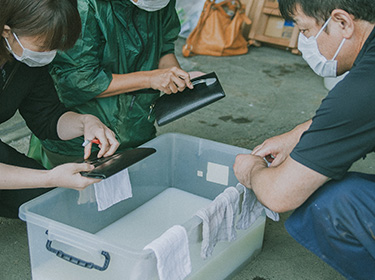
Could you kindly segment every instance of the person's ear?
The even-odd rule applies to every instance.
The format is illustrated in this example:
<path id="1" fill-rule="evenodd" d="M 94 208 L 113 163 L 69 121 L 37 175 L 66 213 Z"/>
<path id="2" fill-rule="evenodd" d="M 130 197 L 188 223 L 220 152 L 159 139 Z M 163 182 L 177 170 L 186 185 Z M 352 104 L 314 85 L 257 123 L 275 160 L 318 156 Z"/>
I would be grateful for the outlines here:
<path id="1" fill-rule="evenodd" d="M 337 22 L 342 33 L 343 38 L 349 39 L 353 36 L 354 30 L 354 17 L 345 11 L 341 9 L 336 9 L 332 11 L 331 15 L 332 21 Z"/>
<path id="2" fill-rule="evenodd" d="M 11 33 L 11 29 L 8 25 L 4 25 L 3 31 L 2 33 L 2 37 L 6 38 L 10 38 L 9 37 Z"/>

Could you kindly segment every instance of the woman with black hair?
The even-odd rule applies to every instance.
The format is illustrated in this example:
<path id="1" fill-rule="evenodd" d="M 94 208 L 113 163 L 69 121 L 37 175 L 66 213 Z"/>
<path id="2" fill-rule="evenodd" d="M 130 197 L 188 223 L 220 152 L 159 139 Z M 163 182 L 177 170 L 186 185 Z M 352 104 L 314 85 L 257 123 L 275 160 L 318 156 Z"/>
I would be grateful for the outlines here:
<path id="1" fill-rule="evenodd" d="M 150 140 L 156 136 L 154 104 L 160 93 L 171 94 L 183 91 L 187 88 L 193 89 L 190 79 L 203 74 L 197 71 L 187 72 L 182 69 L 175 54 L 175 42 L 180 31 L 180 22 L 175 8 L 177 0 L 152 0 L 148 1 L 126 0 L 78 0 L 78 9 L 81 17 L 82 27 L 82 35 L 77 41 L 73 48 L 63 52 L 59 52 L 50 67 L 50 73 L 54 81 L 59 98 L 65 106 L 77 112 L 94 115 L 101 119 L 108 127 L 114 131 L 120 144 L 119 149 L 121 151 L 139 146 Z M 51 168 L 57 165 L 77 159 L 80 155 L 79 144 L 84 140 L 79 137 L 68 141 L 42 140 L 31 137 L 29 156 L 38 160 L 47 168 Z"/>
<path id="2" fill-rule="evenodd" d="M 80 35 L 81 23 L 75 0 L 0 0 L 0 72 L 0 123 L 7 121 L 19 110 L 27 125 L 34 134 L 43 139 L 68 140 L 83 135 L 86 140 L 98 139 L 101 143 L 98 156 L 108 156 L 114 153 L 118 146 L 114 133 L 103 124 L 98 118 L 91 115 L 84 115 L 69 111 L 60 103 L 55 90 L 53 82 L 48 72 L 48 64 L 53 60 L 57 50 L 65 50 L 73 46 Z M 35 161 L 18 152 L 0 140 L 0 216 L 17 218 L 18 207 L 24 202 L 45 192 L 51 187 L 65 187 L 79 190 L 99 180 L 82 177 L 79 172 L 90 170 L 94 167 L 84 163 L 80 164 L 68 163 L 47 171 Z M 83 149 L 85 159 L 90 155 L 91 143 Z"/>

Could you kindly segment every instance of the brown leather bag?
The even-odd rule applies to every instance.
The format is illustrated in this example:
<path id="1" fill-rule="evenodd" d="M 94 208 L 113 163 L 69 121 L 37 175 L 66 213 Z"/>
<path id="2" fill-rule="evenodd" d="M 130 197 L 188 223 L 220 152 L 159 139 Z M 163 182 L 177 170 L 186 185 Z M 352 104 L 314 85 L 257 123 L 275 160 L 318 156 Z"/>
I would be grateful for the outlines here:
<path id="1" fill-rule="evenodd" d="M 182 50 L 183 55 L 187 57 L 198 54 L 202 55 L 223 56 L 238 55 L 247 53 L 248 49 L 248 43 L 243 36 L 241 31 L 243 23 L 251 24 L 251 20 L 245 15 L 243 6 L 239 0 L 225 0 L 219 3 L 215 3 L 215 0 L 206 0 L 203 10 L 196 27 L 189 35 Z"/>

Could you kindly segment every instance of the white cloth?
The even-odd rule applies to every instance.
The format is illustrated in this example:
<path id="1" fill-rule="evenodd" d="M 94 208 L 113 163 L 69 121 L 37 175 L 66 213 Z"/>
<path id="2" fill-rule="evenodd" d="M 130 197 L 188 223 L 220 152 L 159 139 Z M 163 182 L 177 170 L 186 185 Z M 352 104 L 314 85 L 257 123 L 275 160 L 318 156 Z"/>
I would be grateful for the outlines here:
<path id="1" fill-rule="evenodd" d="M 232 241 L 236 239 L 237 233 L 234 225 L 236 216 L 238 214 L 239 202 L 239 192 L 233 187 L 225 188 L 225 191 L 216 197 L 208 206 L 197 211 L 196 215 L 203 220 L 203 228 L 202 233 L 203 237 L 201 251 L 201 257 L 204 259 L 212 255 L 215 245 L 220 241 Z"/>
<path id="2" fill-rule="evenodd" d="M 79 191 L 79 195 L 78 199 L 77 204 L 80 205 L 88 203 L 92 203 L 96 202 L 95 190 L 92 184 L 86 188 L 82 190 Z"/>
<path id="3" fill-rule="evenodd" d="M 263 210 L 265 210 L 266 215 L 270 218 L 275 221 L 279 221 L 279 214 L 274 212 L 270 210 L 266 207 L 261 204 L 257 199 L 253 191 L 247 188 L 241 184 L 238 184 L 237 187 L 242 187 L 244 190 L 243 198 L 242 207 L 241 213 L 236 225 L 236 229 L 246 230 L 256 221 L 258 217 L 262 215 Z"/>
<path id="4" fill-rule="evenodd" d="M 191 264 L 188 240 L 188 236 L 185 228 L 179 225 L 175 225 L 162 234 L 162 235 L 144 247 L 144 249 L 150 249 L 154 251 L 157 261 L 157 267 L 159 278 L 161 280 L 181 280 L 191 273 Z"/>
<path id="5" fill-rule="evenodd" d="M 132 197 L 132 189 L 129 177 L 128 169 L 125 169 L 108 178 L 103 180 L 98 183 L 94 183 L 95 194 L 98 207 L 98 211 L 102 211 L 119 202 L 128 198 Z"/>
<path id="6" fill-rule="evenodd" d="M 165 7 L 169 4 L 170 0 L 131 0 L 132 3 L 141 9 L 151 12 L 157 11 Z"/>

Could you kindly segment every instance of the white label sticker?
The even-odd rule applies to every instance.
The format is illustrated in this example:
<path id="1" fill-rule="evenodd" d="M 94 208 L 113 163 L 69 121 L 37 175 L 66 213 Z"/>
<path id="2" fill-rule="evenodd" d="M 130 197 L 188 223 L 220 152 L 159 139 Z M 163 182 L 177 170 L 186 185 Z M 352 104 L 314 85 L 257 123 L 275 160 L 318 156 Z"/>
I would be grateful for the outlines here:
<path id="1" fill-rule="evenodd" d="M 207 167 L 207 172 L 206 179 L 207 181 L 223 185 L 228 186 L 229 174 L 229 167 L 224 165 L 216 164 L 217 163 L 208 162 Z"/>

